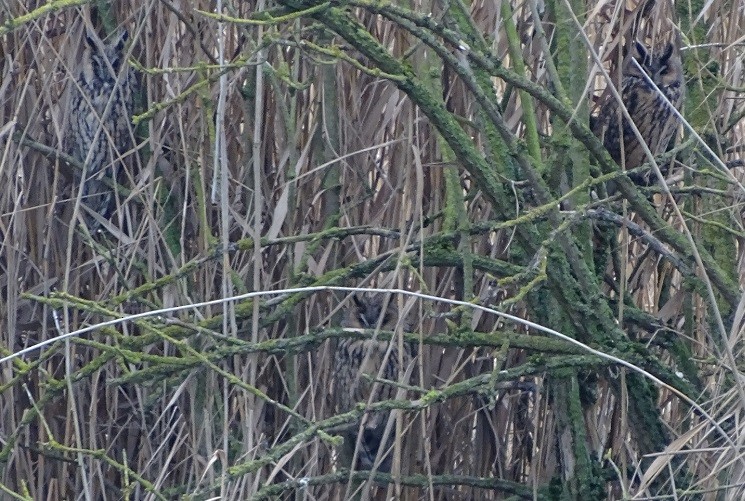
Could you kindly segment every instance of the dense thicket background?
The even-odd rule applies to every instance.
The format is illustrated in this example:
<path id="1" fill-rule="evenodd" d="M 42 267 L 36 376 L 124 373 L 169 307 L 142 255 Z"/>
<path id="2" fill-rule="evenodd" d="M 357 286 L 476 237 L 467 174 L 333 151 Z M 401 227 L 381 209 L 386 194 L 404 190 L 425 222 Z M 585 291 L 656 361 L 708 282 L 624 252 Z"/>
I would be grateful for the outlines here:
<path id="1" fill-rule="evenodd" d="M 421 345 L 408 400 L 378 404 L 398 409 L 395 481 L 387 485 L 389 499 L 595 499 L 665 495 L 683 499 L 741 499 L 745 477 L 743 414 L 742 187 L 744 2 L 713 2 L 444 1 L 431 3 L 291 0 L 223 3 L 217 19 L 214 1 L 33 2 L 3 1 L 0 155 L 0 356 L 115 318 L 123 321 L 78 334 L 2 363 L 0 385 L 0 488 L 3 499 L 244 499 L 248 498 L 321 499 L 386 495 L 385 474 L 372 484 L 337 460 L 334 430 L 361 414 L 335 416 L 330 393 L 334 347 L 339 336 L 363 335 L 338 328 L 350 292 L 330 289 L 264 295 L 197 306 L 248 292 L 323 286 L 400 289 L 436 296 L 439 301 L 398 294 L 391 300 L 411 310 L 416 326 L 405 341 Z M 71 81 L 77 70 L 85 18 L 104 36 L 122 26 L 129 30 L 128 59 L 138 72 L 137 150 L 128 152 L 112 223 L 91 236 L 75 213 L 74 168 L 63 158 Z M 635 37 L 651 45 L 680 36 L 687 93 L 676 151 L 659 162 L 674 194 L 653 187 L 640 190 L 621 177 L 614 197 L 606 197 L 603 182 L 620 171 L 588 129 L 589 116 L 610 97 L 595 60 L 614 75 L 620 46 Z M 537 328 L 475 307 L 480 305 L 543 325 L 598 351 L 594 352 Z"/>

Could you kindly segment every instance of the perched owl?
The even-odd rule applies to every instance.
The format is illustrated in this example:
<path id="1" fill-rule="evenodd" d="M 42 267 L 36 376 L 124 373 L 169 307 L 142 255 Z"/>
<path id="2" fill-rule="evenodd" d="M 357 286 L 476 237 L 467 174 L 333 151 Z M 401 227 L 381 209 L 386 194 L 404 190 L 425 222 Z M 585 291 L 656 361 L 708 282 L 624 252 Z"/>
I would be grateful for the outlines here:
<path id="1" fill-rule="evenodd" d="M 620 93 L 624 105 L 652 153 L 657 155 L 665 151 L 676 129 L 677 121 L 674 112 L 650 82 L 645 78 L 645 74 L 656 84 L 660 91 L 675 108 L 679 109 L 682 103 L 684 87 L 681 61 L 678 50 L 672 43 L 668 43 L 662 53 L 652 53 L 642 44 L 637 41 L 632 44 L 631 52 L 627 55 L 623 66 Z M 594 125 L 594 133 L 602 138 L 604 145 L 616 162 L 620 165 L 623 157 L 627 171 L 642 165 L 648 160 L 644 152 L 627 120 L 623 117 L 619 126 L 618 102 L 612 98 L 601 112 Z M 637 184 L 646 185 L 650 184 L 650 172 L 642 174 L 630 174 L 631 179 Z M 641 69 L 632 61 L 631 56 L 639 63 Z"/>
<path id="2" fill-rule="evenodd" d="M 124 48 L 129 34 L 123 30 L 114 35 L 110 42 L 104 43 L 91 30 L 86 30 L 85 42 L 79 72 L 72 89 L 69 137 L 69 148 L 71 155 L 85 166 L 85 179 L 78 179 L 82 184 L 82 201 L 88 208 L 107 219 L 112 211 L 113 190 L 103 179 L 115 180 L 121 163 L 121 156 L 132 148 L 131 122 L 133 111 L 133 99 L 134 77 L 126 62 Z M 93 219 L 88 226 L 94 227 L 98 226 Z"/>
<path id="3" fill-rule="evenodd" d="M 376 392 L 372 401 L 378 401 L 395 398 L 397 390 L 395 386 L 388 384 L 375 384 L 361 375 L 377 378 L 382 365 L 384 368 L 380 377 L 387 380 L 398 381 L 401 374 L 405 371 L 414 355 L 412 348 L 408 344 L 404 344 L 403 367 L 399 367 L 399 357 L 396 341 L 378 341 L 374 340 L 342 339 L 337 346 L 334 364 L 334 396 L 336 411 L 340 413 L 350 410 L 359 402 L 367 402 L 374 388 Z M 399 317 L 394 298 L 390 299 L 387 309 L 383 309 L 384 296 L 379 294 L 368 296 L 353 295 L 353 306 L 348 309 L 344 323 L 345 327 L 368 329 L 395 330 Z M 385 412 L 377 412 L 367 416 L 356 467 L 360 469 L 371 469 L 381 448 L 381 444 L 389 413 Z M 357 440 L 359 422 L 345 439 L 345 446 L 350 459 Z M 379 471 L 390 472 L 391 458 L 387 453 L 378 467 Z M 387 359 L 383 362 L 391 342 L 393 346 Z M 385 443 L 384 451 L 391 447 L 392 441 Z M 409 330 L 409 325 L 403 324 L 403 330 Z"/>

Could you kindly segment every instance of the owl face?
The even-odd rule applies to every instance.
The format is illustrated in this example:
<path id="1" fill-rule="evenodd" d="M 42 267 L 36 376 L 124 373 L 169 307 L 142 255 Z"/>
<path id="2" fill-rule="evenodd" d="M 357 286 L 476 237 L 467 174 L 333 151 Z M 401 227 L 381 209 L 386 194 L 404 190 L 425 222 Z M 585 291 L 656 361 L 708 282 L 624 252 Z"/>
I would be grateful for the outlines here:
<path id="1" fill-rule="evenodd" d="M 349 309 L 345 323 L 345 327 L 371 329 L 376 328 L 379 324 L 381 329 L 386 330 L 394 330 L 397 320 L 396 308 L 393 297 L 389 299 L 387 309 L 383 310 L 384 295 L 366 295 L 356 294 L 352 296 L 353 303 L 353 307 Z"/>
<path id="2" fill-rule="evenodd" d="M 95 39 L 95 35 L 90 32 L 86 32 L 85 41 L 85 53 L 83 59 L 84 63 L 81 73 L 81 79 L 84 83 L 89 84 L 95 82 L 100 85 L 114 85 L 116 81 L 125 60 L 125 54 L 124 50 L 125 44 L 128 38 L 128 32 L 125 30 L 120 30 L 109 43 L 102 44 Z"/>
<path id="3" fill-rule="evenodd" d="M 658 55 L 651 52 L 641 43 L 636 41 L 633 45 L 631 54 L 637 61 L 644 71 L 649 77 L 658 87 L 663 88 L 679 84 L 682 76 L 682 65 L 680 57 L 675 51 L 672 43 L 668 43 L 664 51 Z M 628 61 L 625 73 L 630 76 L 636 76 L 643 78 L 637 66 L 630 61 Z"/>

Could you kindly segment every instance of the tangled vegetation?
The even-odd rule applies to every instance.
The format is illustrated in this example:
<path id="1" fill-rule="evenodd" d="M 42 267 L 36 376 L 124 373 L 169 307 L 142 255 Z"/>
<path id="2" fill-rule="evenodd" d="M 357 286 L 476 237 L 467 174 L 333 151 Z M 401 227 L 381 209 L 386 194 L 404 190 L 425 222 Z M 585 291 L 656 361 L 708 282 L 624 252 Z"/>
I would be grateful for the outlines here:
<path id="1" fill-rule="evenodd" d="M 0 205 L 0 491 L 4 499 L 385 499 L 611 499 L 674 496 L 678 499 L 740 499 L 745 483 L 741 439 L 745 392 L 741 376 L 744 316 L 741 140 L 745 116 L 741 2 L 696 3 L 655 0 L 624 2 L 407 2 L 292 0 L 247 2 L 13 1 L 5 3 L 2 39 Z M 83 168 L 66 147 L 71 94 L 86 24 L 103 36 L 128 29 L 127 58 L 138 79 L 132 150 L 118 152 L 126 167 L 115 183 L 116 210 L 97 229 L 88 227 L 75 172 Z M 607 113 L 625 44 L 635 38 L 652 47 L 661 39 L 679 42 L 687 88 L 678 132 L 668 151 L 637 170 L 652 173 L 649 187 L 632 182 L 591 131 L 591 118 Z M 361 403 L 351 411 L 336 414 L 332 402 L 334 348 L 339 338 L 372 336 L 417 346 L 412 378 L 397 380 L 399 398 Z M 352 470 L 339 459 L 340 429 L 381 408 L 392 410 L 393 466 L 391 473 Z M 414 320 L 411 333 L 344 329 L 340 319 L 354 289 L 384 290 Z"/>

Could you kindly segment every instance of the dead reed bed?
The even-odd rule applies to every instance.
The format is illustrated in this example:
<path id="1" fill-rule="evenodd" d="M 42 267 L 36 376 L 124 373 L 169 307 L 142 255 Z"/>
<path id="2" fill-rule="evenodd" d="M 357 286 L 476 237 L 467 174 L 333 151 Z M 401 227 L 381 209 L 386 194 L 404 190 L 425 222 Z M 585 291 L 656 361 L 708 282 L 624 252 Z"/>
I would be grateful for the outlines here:
<path id="1" fill-rule="evenodd" d="M 449 2 L 428 3 L 290 0 L 272 2 L 11 2 L 3 6 L 2 41 L 0 203 L 0 490 L 2 499 L 630 499 L 740 499 L 744 489 L 743 427 L 743 208 L 743 2 L 733 2 Z M 86 24 L 103 38 L 121 28 L 129 30 L 126 58 L 138 77 L 136 108 L 130 131 L 137 146 L 117 153 L 125 167 L 116 180 L 115 209 L 91 229 L 75 172 L 84 166 L 69 157 L 70 97 L 80 64 Z M 657 158 L 670 190 L 630 183 L 589 129 L 590 117 L 606 114 L 624 45 L 635 38 L 648 45 L 679 40 L 687 92 L 673 151 Z M 393 473 L 356 471 L 340 460 L 338 430 L 363 416 L 365 405 L 340 415 L 332 403 L 334 347 L 342 336 L 372 336 L 418 347 L 410 378 L 398 382 L 400 399 L 366 403 L 373 409 L 392 409 Z M 390 300 L 416 320 L 411 333 L 351 331 L 340 326 L 352 288 L 397 291 Z M 611 178 L 619 188 L 610 196 L 604 187 Z"/>

